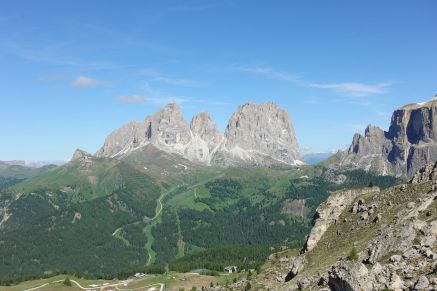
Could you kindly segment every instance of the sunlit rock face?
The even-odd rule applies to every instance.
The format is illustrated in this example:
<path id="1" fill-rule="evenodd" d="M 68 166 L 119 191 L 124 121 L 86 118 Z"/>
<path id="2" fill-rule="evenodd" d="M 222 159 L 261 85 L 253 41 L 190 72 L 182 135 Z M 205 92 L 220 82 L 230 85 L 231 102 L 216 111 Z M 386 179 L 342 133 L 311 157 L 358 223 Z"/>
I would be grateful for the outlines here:
<path id="1" fill-rule="evenodd" d="M 395 111 L 392 116 L 390 126 L 388 131 L 384 131 L 377 127 L 370 125 L 366 128 L 364 136 L 357 134 L 354 137 L 351 145 L 347 151 L 338 153 L 329 166 L 340 168 L 361 168 L 367 170 L 371 170 L 383 175 L 410 176 L 425 165 L 437 161 L 437 99 L 434 98 L 426 102 L 407 105 Z"/>
<path id="2" fill-rule="evenodd" d="M 150 116 L 146 117 L 143 122 L 131 122 L 123 126 L 109 135 L 101 149 L 97 152 L 97 156 L 116 157 L 121 157 L 126 155 L 138 148 L 148 144 L 152 144 L 162 151 L 178 154 L 193 162 L 207 165 L 230 166 L 270 166 L 274 165 L 293 166 L 302 164 L 302 158 L 290 117 L 285 111 L 272 102 L 261 104 L 254 104 L 248 103 L 238 108 L 229 121 L 224 134 L 220 133 L 216 125 L 207 112 L 203 112 L 194 116 L 190 124 L 186 122 L 179 107 L 175 104 L 169 104 L 165 108 Z"/>

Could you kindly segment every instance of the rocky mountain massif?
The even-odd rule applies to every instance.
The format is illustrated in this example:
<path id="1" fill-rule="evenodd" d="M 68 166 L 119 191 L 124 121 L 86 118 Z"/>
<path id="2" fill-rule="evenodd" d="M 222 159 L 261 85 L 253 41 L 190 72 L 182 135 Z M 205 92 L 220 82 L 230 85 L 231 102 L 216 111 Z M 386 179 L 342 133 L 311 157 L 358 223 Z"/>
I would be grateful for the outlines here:
<path id="1" fill-rule="evenodd" d="M 103 146 L 96 155 L 100 157 L 113 157 L 120 158 L 140 148 L 150 144 L 165 152 L 179 155 L 195 163 L 206 165 L 231 166 L 265 166 L 278 165 L 293 166 L 302 164 L 302 158 L 291 120 L 287 112 L 271 102 L 257 105 L 249 103 L 239 107 L 230 119 L 224 133 L 220 133 L 208 113 L 204 112 L 194 116 L 190 124 L 186 122 L 179 107 L 175 104 L 170 104 L 155 114 L 146 117 L 143 122 L 130 122 L 108 136 Z"/>
<path id="2" fill-rule="evenodd" d="M 377 187 L 371 187 L 333 192 L 329 198 L 317 208 L 313 227 L 303 248 L 300 252 L 292 251 L 285 251 L 272 255 L 259 274 L 249 280 L 243 280 L 230 286 L 232 290 L 244 290 L 248 283 L 257 290 L 437 290 L 437 163 L 426 166 L 416 173 L 409 183 L 392 187 L 382 191 Z M 221 290 L 219 286 L 211 290 Z"/>
<path id="3" fill-rule="evenodd" d="M 390 128 L 387 132 L 375 126 L 370 125 L 366 128 L 364 136 L 356 134 L 351 145 L 347 151 L 336 154 L 328 163 L 331 167 L 340 168 L 360 168 L 374 171 L 380 174 L 387 175 L 406 176 L 411 177 L 415 172 L 428 163 L 431 163 L 437 160 L 437 97 L 425 102 L 407 105 L 395 111 L 392 116 Z"/>

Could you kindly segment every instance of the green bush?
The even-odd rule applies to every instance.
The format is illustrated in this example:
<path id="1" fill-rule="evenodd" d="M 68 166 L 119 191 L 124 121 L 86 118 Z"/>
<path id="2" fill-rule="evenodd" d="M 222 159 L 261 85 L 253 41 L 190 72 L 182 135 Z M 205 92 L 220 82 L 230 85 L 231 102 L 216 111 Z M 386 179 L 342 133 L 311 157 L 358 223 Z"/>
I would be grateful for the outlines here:
<path id="1" fill-rule="evenodd" d="M 65 286 L 72 286 L 71 282 L 69 278 L 70 277 L 66 277 L 63 283 Z"/>
<path id="2" fill-rule="evenodd" d="M 348 260 L 355 260 L 355 261 L 359 259 L 359 257 L 356 249 L 355 246 L 353 246 L 348 256 L 347 257 Z"/>

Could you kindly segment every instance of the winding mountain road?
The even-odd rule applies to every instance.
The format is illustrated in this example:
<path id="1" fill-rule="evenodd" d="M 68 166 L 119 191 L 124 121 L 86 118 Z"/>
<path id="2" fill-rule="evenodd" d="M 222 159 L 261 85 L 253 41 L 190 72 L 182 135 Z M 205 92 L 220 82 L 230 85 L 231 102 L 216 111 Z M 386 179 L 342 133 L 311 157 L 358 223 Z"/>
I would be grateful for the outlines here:
<path id="1" fill-rule="evenodd" d="M 96 290 L 105 291 L 106 288 L 113 288 L 113 287 L 117 290 L 129 291 L 130 290 L 140 290 L 140 289 L 144 290 L 146 288 L 150 288 L 147 290 L 151 290 L 154 286 L 159 286 L 159 291 L 164 291 L 165 285 L 162 283 L 157 283 L 143 286 L 134 288 L 119 288 L 119 286 L 121 286 L 125 287 L 125 282 L 121 282 L 113 284 L 106 283 L 99 285 L 91 285 L 90 287 L 86 287 L 82 286 L 79 282 L 76 281 L 71 279 L 70 282 L 74 283 L 76 286 L 82 290 L 89 290 L 87 291 Z M 65 281 L 63 280 L 57 280 L 55 281 L 49 282 L 36 287 L 31 288 L 29 289 L 25 289 L 25 291 L 31 291 L 40 289 L 50 285 L 50 284 L 54 284 L 59 283 Z M 158 290 L 156 289 L 152 289 L 156 291 Z"/>

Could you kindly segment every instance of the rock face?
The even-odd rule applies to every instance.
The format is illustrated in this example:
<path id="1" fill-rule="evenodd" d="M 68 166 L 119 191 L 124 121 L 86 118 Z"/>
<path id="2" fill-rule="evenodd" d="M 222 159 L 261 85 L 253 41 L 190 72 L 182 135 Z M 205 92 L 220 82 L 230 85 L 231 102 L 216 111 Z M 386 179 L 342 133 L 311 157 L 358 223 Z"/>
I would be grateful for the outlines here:
<path id="1" fill-rule="evenodd" d="M 188 159 L 194 161 L 202 162 L 208 165 L 210 164 L 213 157 L 216 153 L 220 149 L 224 142 L 224 137 L 218 130 L 214 122 L 208 113 L 202 112 L 193 117 L 190 125 L 190 129 L 192 133 L 193 142 L 192 143 L 193 146 L 188 148 L 187 155 Z"/>
<path id="2" fill-rule="evenodd" d="M 418 171 L 413 176 L 410 181 L 410 183 L 418 183 L 435 180 L 437 179 L 437 161 L 436 163 L 427 165 Z"/>
<path id="3" fill-rule="evenodd" d="M 371 170 L 383 175 L 410 176 L 426 164 L 437 161 L 437 98 L 435 97 L 429 101 L 415 104 L 407 105 L 395 111 L 392 115 L 390 129 L 386 132 L 377 127 L 370 125 L 366 128 L 364 136 L 357 134 L 354 137 L 351 145 L 346 152 L 339 152 L 332 161 L 330 166 L 344 168 L 361 168 L 367 170 Z"/>
<path id="4" fill-rule="evenodd" d="M 368 279 L 369 274 L 368 270 L 364 264 L 360 263 L 351 261 L 347 262 L 341 260 L 339 263 L 333 266 L 329 272 L 329 279 L 328 283 L 331 290 L 342 290 L 346 291 L 363 290 L 375 290 L 371 280 Z"/>
<path id="5" fill-rule="evenodd" d="M 304 251 L 307 252 L 313 249 L 329 227 L 331 225 L 337 222 L 337 220 L 346 207 L 352 203 L 352 202 L 357 196 L 380 191 L 379 187 L 368 187 L 366 188 L 356 189 L 337 191 L 331 194 L 326 201 L 319 206 L 316 211 L 314 225 L 309 235 L 305 244 Z"/>
<path id="6" fill-rule="evenodd" d="M 143 122 L 131 122 L 110 134 L 107 138 L 102 148 L 97 152 L 96 156 L 102 156 L 117 157 L 122 156 L 130 152 L 143 145 L 151 143 L 160 148 L 164 149 L 169 152 L 184 154 L 185 150 L 191 139 L 191 132 L 189 126 L 185 120 L 179 108 L 176 104 L 169 104 L 163 109 L 151 116 L 147 116 Z"/>
<path id="7" fill-rule="evenodd" d="M 80 149 L 76 149 L 76 150 L 73 155 L 71 159 L 71 161 L 80 160 L 85 158 L 92 157 L 92 155 L 88 153 L 87 152 Z"/>
<path id="8" fill-rule="evenodd" d="M 248 103 L 239 107 L 230 119 L 224 134 L 226 142 L 223 151 L 225 156 L 218 156 L 215 160 L 216 164 L 230 165 L 248 164 L 264 166 L 279 163 L 291 165 L 299 165 L 303 159 L 300 153 L 294 130 L 287 112 L 270 102 L 259 105 Z"/>
<path id="9" fill-rule="evenodd" d="M 302 159 L 291 121 L 287 113 L 272 102 L 257 105 L 249 103 L 239 107 L 237 111 L 232 115 L 224 134 L 220 133 L 208 113 L 204 112 L 194 116 L 190 124 L 186 122 L 177 104 L 170 104 L 160 111 L 145 118 L 144 122 L 130 122 L 108 136 L 103 146 L 95 155 L 103 157 L 122 157 L 140 147 L 151 144 L 166 152 L 178 154 L 193 162 L 208 165 L 233 166 L 267 166 L 279 164 L 284 165 L 300 165 Z"/>
<path id="10" fill-rule="evenodd" d="M 399 185 L 383 190 L 373 187 L 333 192 L 328 199 L 317 208 L 313 227 L 305 245 L 299 254 L 280 252 L 270 256 L 269 262 L 264 265 L 262 273 L 250 282 L 258 290 L 347 290 L 351 291 L 372 290 L 437 290 L 437 187 L 436 162 L 424 167 L 416 173 L 408 184 Z"/>

